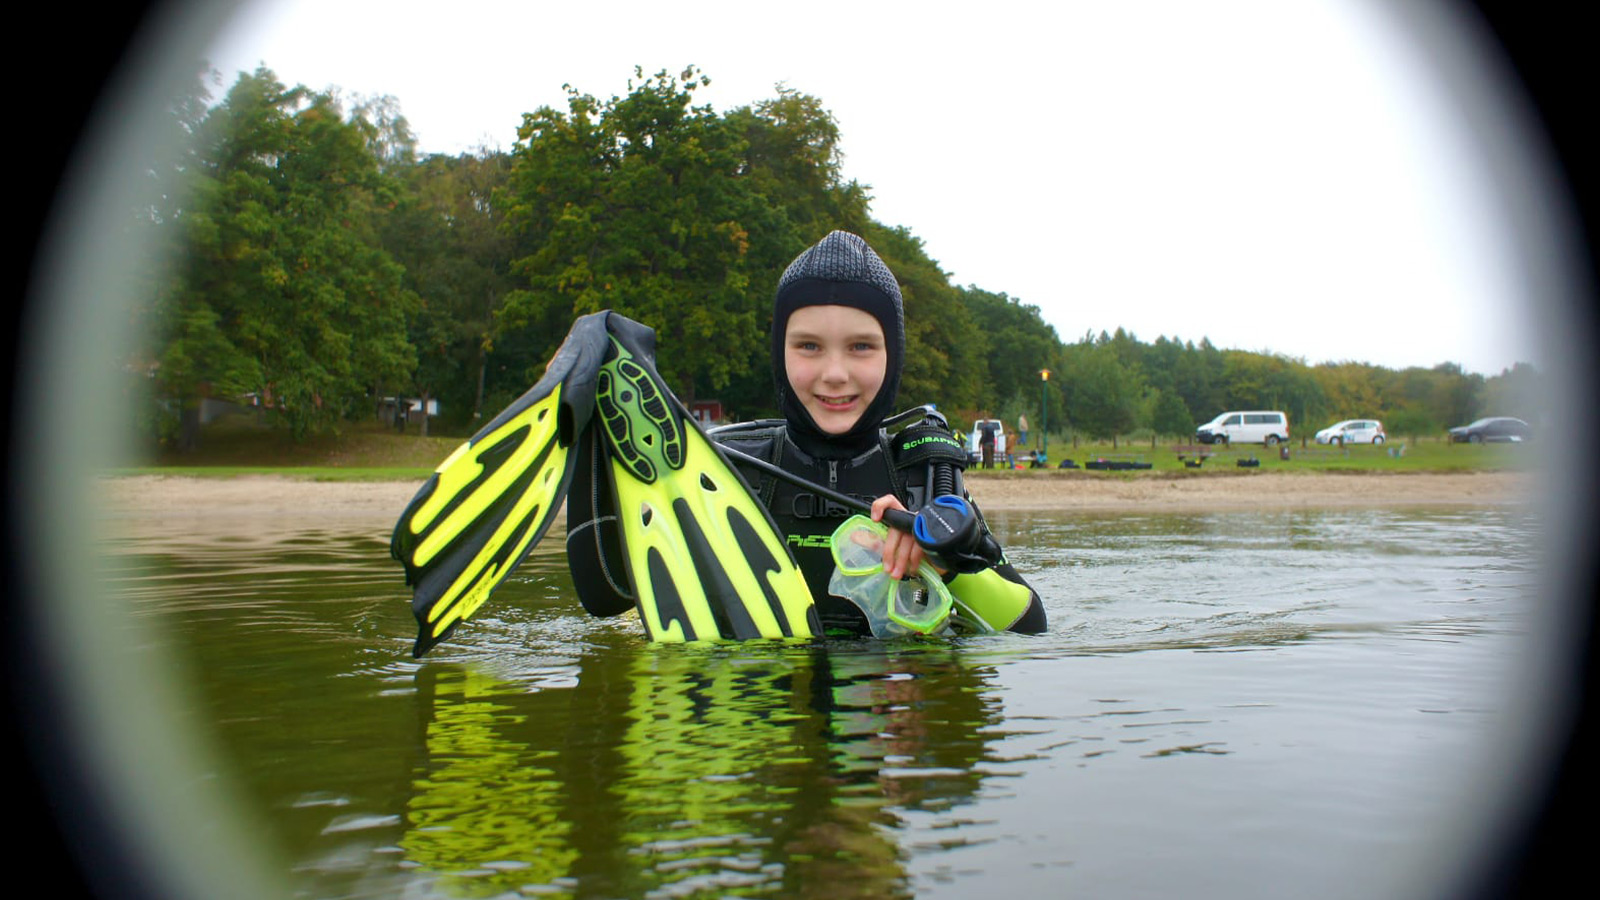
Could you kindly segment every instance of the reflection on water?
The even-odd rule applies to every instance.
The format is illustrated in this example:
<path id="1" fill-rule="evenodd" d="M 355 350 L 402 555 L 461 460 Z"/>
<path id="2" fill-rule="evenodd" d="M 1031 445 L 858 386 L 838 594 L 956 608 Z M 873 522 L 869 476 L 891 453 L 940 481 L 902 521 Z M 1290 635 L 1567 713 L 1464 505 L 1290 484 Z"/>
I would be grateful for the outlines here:
<path id="1" fill-rule="evenodd" d="M 576 682 L 564 690 L 532 690 L 457 666 L 428 666 L 418 673 L 419 707 L 424 710 L 399 844 L 408 863 L 428 872 L 434 888 L 467 895 L 565 887 L 600 896 L 679 896 L 708 891 L 795 896 L 908 896 L 894 809 L 946 811 L 973 794 L 981 780 L 986 728 L 996 723 L 982 691 L 983 669 L 970 670 L 947 647 L 864 654 L 792 646 L 751 653 L 681 646 L 628 656 L 624 666 L 598 651 L 580 657 Z"/>
<path id="2" fill-rule="evenodd" d="M 1506 662 L 1526 650 L 1537 520 L 1515 509 L 1413 512 L 1360 510 L 1261 514 L 1070 516 L 1016 512 L 993 517 L 1016 563 L 1048 600 L 1051 633 L 935 641 L 653 647 L 634 621 L 588 619 L 573 600 L 559 543 L 539 550 L 468 626 L 420 662 L 408 656 L 414 629 L 399 571 L 387 558 L 386 522 L 276 532 L 134 521 L 110 547 L 118 586 L 140 614 L 154 619 L 191 676 L 192 708 L 182 711 L 216 747 L 226 773 L 272 825 L 268 842 L 308 896 L 971 896 L 979 891 L 1240 897 L 1405 895 L 1466 849 L 1463 821 L 1503 720 Z"/>

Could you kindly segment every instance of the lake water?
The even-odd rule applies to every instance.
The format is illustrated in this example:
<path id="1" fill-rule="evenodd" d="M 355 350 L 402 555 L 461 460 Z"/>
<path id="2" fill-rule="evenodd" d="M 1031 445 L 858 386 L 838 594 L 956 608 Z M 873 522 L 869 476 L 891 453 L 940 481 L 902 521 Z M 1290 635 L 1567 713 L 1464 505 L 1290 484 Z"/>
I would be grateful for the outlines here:
<path id="1" fill-rule="evenodd" d="M 1517 780 L 1504 766 L 1515 684 L 1536 652 L 1538 517 L 1517 507 L 1126 515 L 995 514 L 992 518 L 1015 563 L 1048 601 L 1049 634 L 882 644 L 649 646 L 634 621 L 587 619 L 573 597 L 558 540 L 541 547 L 472 621 L 419 662 L 408 653 L 415 631 L 399 569 L 387 556 L 387 522 L 334 521 L 278 531 L 213 519 L 129 519 L 108 549 L 112 580 L 159 653 L 176 660 L 183 690 L 165 728 L 186 726 L 207 765 L 195 776 L 219 787 L 270 870 L 301 897 L 977 897 L 1411 897 L 1450 893 Z"/>

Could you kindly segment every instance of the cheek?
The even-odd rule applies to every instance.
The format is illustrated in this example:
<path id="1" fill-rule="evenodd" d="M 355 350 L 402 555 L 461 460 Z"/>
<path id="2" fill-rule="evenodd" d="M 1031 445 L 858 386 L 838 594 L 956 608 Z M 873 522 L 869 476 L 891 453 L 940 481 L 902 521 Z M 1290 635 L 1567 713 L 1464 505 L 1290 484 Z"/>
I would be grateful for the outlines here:
<path id="1" fill-rule="evenodd" d="M 856 379 L 866 393 L 874 395 L 884 382 L 887 368 L 887 361 L 885 356 L 880 356 L 870 364 L 859 367 L 856 371 Z"/>
<path id="2" fill-rule="evenodd" d="M 794 353 L 786 353 L 784 363 L 786 375 L 790 387 L 798 391 L 811 381 L 811 363 L 805 358 Z"/>

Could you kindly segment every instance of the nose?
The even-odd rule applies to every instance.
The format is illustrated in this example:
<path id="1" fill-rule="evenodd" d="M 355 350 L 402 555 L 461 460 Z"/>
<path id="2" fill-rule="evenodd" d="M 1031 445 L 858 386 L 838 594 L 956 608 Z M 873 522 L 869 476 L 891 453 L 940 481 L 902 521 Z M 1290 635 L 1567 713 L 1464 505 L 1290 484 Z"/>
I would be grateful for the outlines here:
<path id="1" fill-rule="evenodd" d="M 841 353 L 828 353 L 823 368 L 822 377 L 824 382 L 830 384 L 841 384 L 847 381 L 849 376 L 844 357 Z"/>

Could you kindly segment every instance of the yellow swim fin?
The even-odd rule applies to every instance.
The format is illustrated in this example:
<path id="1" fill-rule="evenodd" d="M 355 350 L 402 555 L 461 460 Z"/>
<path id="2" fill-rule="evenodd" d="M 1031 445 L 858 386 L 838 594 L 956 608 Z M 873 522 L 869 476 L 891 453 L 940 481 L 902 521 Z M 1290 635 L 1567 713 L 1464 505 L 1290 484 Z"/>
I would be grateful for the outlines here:
<path id="1" fill-rule="evenodd" d="M 572 476 L 573 460 L 569 450 L 588 423 L 594 406 L 595 379 L 610 347 L 605 312 L 579 318 L 548 365 L 543 378 L 443 461 L 414 497 L 398 520 L 391 541 L 391 554 L 404 565 L 407 584 L 415 588 L 411 606 L 420 627 L 413 652 L 417 658 L 452 632 L 515 568 L 544 535 L 561 506 Z"/>
<path id="2" fill-rule="evenodd" d="M 595 390 L 596 426 L 604 436 L 626 564 L 640 617 L 650 638 L 658 642 L 818 636 L 823 632 L 809 589 L 767 510 L 755 499 L 746 483 L 661 380 L 647 348 L 653 346 L 653 331 L 615 313 L 610 320 L 611 352 L 597 376 Z"/>

